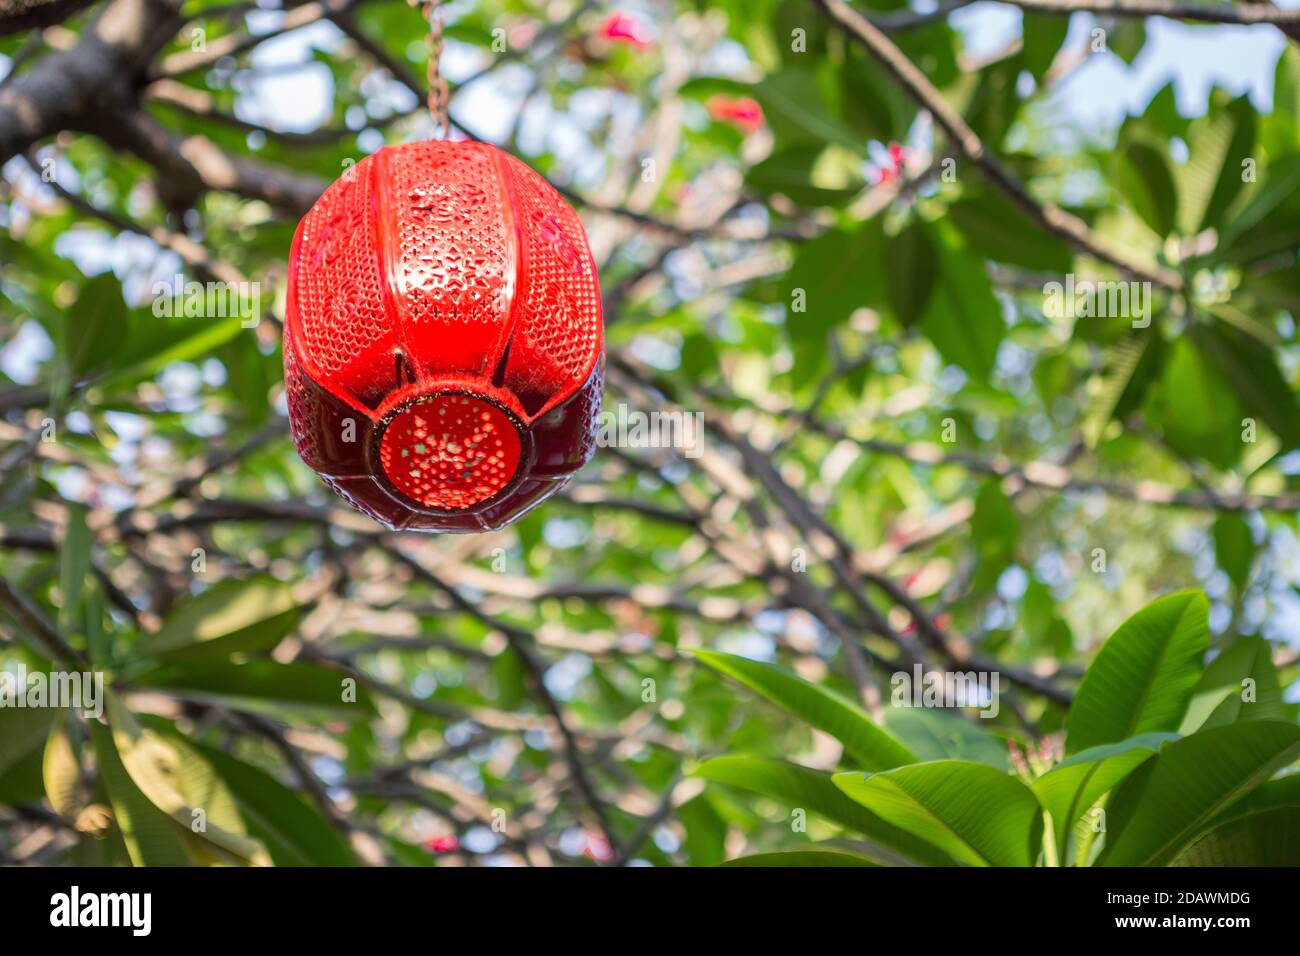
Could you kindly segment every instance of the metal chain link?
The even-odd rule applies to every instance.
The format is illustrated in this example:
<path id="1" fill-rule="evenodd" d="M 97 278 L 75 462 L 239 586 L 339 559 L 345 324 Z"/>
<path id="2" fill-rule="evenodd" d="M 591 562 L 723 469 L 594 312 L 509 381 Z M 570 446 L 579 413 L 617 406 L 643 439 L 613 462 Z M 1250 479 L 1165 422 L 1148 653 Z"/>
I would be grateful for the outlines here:
<path id="1" fill-rule="evenodd" d="M 443 35 L 443 24 L 439 0 L 407 0 L 411 6 L 419 7 L 428 23 L 429 30 L 426 39 L 428 54 L 428 69 L 427 76 L 429 89 L 427 99 L 428 108 L 434 123 L 434 137 L 447 138 L 450 133 L 450 121 L 448 112 L 449 100 L 448 86 L 440 71 L 440 62 L 444 44 Z"/>

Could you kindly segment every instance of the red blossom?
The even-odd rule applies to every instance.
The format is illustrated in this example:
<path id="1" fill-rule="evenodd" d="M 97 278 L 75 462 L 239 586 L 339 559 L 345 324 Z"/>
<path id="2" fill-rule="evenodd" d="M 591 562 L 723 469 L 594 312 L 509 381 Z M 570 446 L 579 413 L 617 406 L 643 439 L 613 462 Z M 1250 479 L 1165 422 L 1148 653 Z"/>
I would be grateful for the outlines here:
<path id="1" fill-rule="evenodd" d="M 446 835 L 444 836 L 434 837 L 428 840 L 423 844 L 426 849 L 437 854 L 453 853 L 460 849 L 459 839 L 453 835 Z"/>
<path id="2" fill-rule="evenodd" d="M 751 133 L 761 128 L 764 123 L 764 115 L 760 104 L 750 97 L 734 98 L 723 95 L 718 95 L 711 98 L 707 105 L 710 115 L 714 120 L 728 123 L 746 133 Z"/>
<path id="3" fill-rule="evenodd" d="M 603 23 L 599 30 L 599 35 L 611 41 L 624 43 L 639 49 L 644 49 L 652 45 L 652 37 L 647 27 L 636 17 L 620 12 L 613 12 Z"/>

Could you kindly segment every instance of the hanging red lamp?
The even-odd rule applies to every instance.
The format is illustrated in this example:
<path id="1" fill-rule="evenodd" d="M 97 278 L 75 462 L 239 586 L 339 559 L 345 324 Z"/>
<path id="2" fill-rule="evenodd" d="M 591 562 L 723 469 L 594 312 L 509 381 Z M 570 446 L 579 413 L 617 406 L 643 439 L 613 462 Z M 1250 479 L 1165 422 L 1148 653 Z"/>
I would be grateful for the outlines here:
<path id="1" fill-rule="evenodd" d="M 603 321 L 597 275 L 580 219 L 556 191 L 524 163 L 484 142 L 428 141 L 385 148 L 362 160 L 331 185 L 300 223 L 291 249 L 283 345 L 287 396 L 293 441 L 302 460 L 345 500 L 390 529 L 473 533 L 503 527 L 561 488 L 593 454 L 603 385 Z"/>

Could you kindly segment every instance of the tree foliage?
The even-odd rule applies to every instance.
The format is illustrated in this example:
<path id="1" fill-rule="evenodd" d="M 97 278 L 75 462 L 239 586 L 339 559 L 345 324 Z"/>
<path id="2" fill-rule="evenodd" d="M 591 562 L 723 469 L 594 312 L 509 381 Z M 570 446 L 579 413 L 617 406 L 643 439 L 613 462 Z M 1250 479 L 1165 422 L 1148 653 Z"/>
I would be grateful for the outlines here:
<path id="1" fill-rule="evenodd" d="M 607 328 L 607 409 L 702 415 L 698 447 L 605 446 L 567 491 L 500 533 L 436 538 L 387 533 L 331 495 L 296 457 L 288 434 L 280 352 L 286 258 L 296 222 L 329 182 L 380 145 L 426 137 L 424 20 L 399 0 L 334 0 L 266 6 L 210 0 L 0 4 L 0 328 L 0 665 L 31 674 L 102 672 L 104 710 L 0 707 L 0 860 L 118 864 L 429 864 L 1140 865 L 1296 862 L 1298 728 L 1286 690 L 1296 680 L 1300 269 L 1300 15 L 1255 4 L 1178 7 L 1198 31 L 1271 30 L 1279 39 L 1271 108 L 1219 87 L 1190 109 L 1171 82 L 1104 130 L 1082 128 L 1061 108 L 1071 86 L 1099 63 L 1132 64 L 1147 42 L 1142 12 L 1107 1 L 1024 1 L 1020 33 L 991 55 L 973 53 L 954 3 L 921 14 L 898 0 L 665 0 L 659 3 L 511 0 L 445 4 L 445 59 L 456 135 L 492 139 L 546 175 L 582 213 L 600 271 Z M 992 675 L 999 702 L 959 694 L 954 707 L 910 707 L 898 689 L 919 674 Z M 249 315 L 218 308 L 229 288 L 257 291 Z"/>

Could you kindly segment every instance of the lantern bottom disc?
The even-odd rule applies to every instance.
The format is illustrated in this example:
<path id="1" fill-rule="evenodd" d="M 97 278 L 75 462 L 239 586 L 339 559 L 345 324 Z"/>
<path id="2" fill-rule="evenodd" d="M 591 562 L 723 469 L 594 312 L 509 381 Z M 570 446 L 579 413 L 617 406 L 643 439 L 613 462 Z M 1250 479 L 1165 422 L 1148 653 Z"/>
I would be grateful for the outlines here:
<path id="1" fill-rule="evenodd" d="M 522 451 L 520 436 L 512 419 L 497 405 L 466 394 L 439 394 L 417 401 L 397 413 L 386 425 L 379 447 L 380 465 L 394 490 L 424 508 L 451 511 L 467 509 L 493 498 L 509 486 L 518 472 Z"/>

